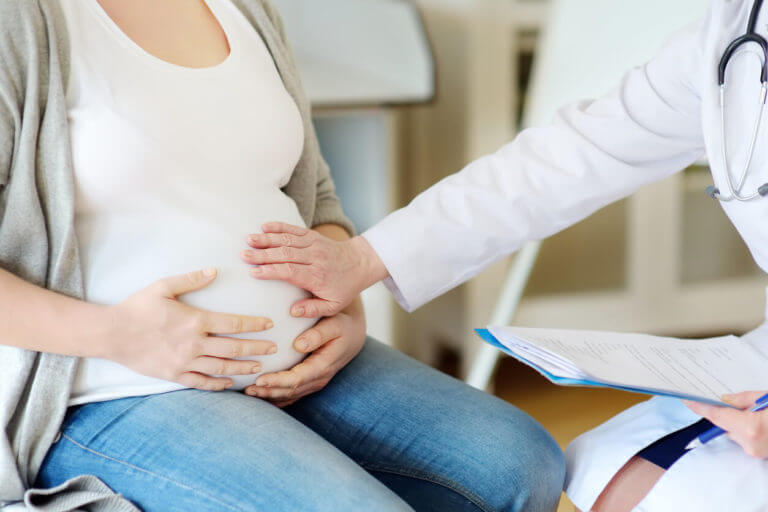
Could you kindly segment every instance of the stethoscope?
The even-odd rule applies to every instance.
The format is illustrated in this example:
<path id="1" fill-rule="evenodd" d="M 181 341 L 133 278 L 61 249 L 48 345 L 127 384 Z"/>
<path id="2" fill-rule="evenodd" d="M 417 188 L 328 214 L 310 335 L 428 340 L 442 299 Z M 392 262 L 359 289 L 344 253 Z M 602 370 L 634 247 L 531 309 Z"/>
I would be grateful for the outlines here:
<path id="1" fill-rule="evenodd" d="M 756 33 L 756 26 L 763 0 L 756 0 L 754 4 L 750 15 L 746 34 L 736 39 L 727 47 L 718 67 L 718 78 L 720 90 L 721 134 L 723 164 L 730 195 L 722 195 L 719 189 L 714 186 L 707 187 L 707 194 L 713 198 L 726 202 L 735 200 L 742 201 L 749 201 L 756 198 L 768 196 L 768 183 L 763 184 L 751 195 L 742 195 L 742 189 L 753 158 L 768 93 L 768 41 Z M 731 177 L 727 154 L 725 106 L 726 76 L 727 67 L 732 57 L 739 48 L 748 43 L 756 43 L 761 47 L 763 54 L 759 110 L 748 152 L 748 158 L 737 184 L 735 187 Z"/>

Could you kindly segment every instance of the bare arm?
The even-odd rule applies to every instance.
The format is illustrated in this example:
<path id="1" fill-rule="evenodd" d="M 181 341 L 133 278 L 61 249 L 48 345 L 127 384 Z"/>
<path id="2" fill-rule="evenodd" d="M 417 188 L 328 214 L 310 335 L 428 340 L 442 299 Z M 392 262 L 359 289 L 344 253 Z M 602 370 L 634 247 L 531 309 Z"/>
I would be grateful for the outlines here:
<path id="1" fill-rule="evenodd" d="M 4 270 L 0 270 L 0 344 L 29 350 L 81 357 L 97 357 L 112 360 L 143 374 L 191 387 L 209 390 L 221 390 L 233 385 L 230 378 L 214 376 L 257 374 L 262 370 L 258 362 L 238 358 L 276 353 L 276 348 L 272 342 L 237 339 L 217 336 L 261 331 L 273 327 L 270 319 L 201 311 L 177 301 L 178 296 L 208 286 L 217 276 L 214 268 L 159 280 L 115 306 L 101 306 L 74 299 L 33 285 Z"/>
<path id="2" fill-rule="evenodd" d="M 7 271 L 0 269 L 0 344 L 35 351 L 82 357 L 105 357 L 107 344 L 103 341 L 110 336 L 112 327 L 108 307 L 92 304 L 62 295 L 29 283 Z"/>

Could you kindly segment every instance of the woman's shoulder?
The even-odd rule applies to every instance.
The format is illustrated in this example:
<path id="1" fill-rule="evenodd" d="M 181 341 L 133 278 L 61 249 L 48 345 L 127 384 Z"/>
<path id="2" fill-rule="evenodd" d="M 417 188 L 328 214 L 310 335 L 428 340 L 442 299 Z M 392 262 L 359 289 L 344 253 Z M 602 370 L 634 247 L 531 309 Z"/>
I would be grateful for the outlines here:
<path id="1" fill-rule="evenodd" d="M 37 1 L 13 0 L 0 0 L 0 89 L 10 81 L 23 74 L 22 70 L 30 58 L 31 50 L 35 46 L 35 42 L 45 35 L 39 28 L 40 12 L 40 7 Z"/>
<path id="2" fill-rule="evenodd" d="M 43 21 L 45 14 L 53 12 L 51 8 L 58 10 L 58 5 L 54 2 L 47 0 L 2 0 L 0 3 L 0 31 L 6 36 L 10 34 L 19 33 L 36 29 L 28 22 L 39 22 Z"/>
<path id="3" fill-rule="evenodd" d="M 45 43 L 46 39 L 51 36 L 51 30 L 57 31 L 63 22 L 63 14 L 57 0 L 0 0 L 0 50 L 6 51 L 13 50 L 25 57 L 24 48 L 45 47 L 37 43 Z M 4 66 L 9 63 L 3 62 Z"/>
<path id="4" fill-rule="evenodd" d="M 66 64 L 67 35 L 63 12 L 58 0 L 0 0 L 0 78 L 11 79 L 25 75 L 29 65 L 36 61 L 49 58 L 49 49 L 54 48 L 59 50 L 62 65 Z M 1 85 L 4 80 L 0 80 Z"/>

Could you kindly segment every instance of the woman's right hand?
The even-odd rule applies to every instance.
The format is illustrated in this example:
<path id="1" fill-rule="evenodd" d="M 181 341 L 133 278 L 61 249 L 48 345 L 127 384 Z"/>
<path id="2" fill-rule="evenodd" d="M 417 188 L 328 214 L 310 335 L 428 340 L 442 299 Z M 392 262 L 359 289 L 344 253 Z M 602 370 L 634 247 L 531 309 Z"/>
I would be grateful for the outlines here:
<path id="1" fill-rule="evenodd" d="M 248 375 L 261 373 L 261 366 L 257 361 L 236 359 L 246 357 L 273 354 L 278 350 L 273 342 L 221 337 L 217 337 L 213 333 L 231 335 L 268 330 L 274 325 L 270 319 L 203 311 L 179 302 L 177 296 L 204 288 L 216 279 L 216 269 L 207 269 L 160 280 L 129 297 L 123 302 L 109 308 L 112 337 L 103 358 L 112 360 L 144 375 L 178 383 L 185 386 L 205 390 L 220 391 L 232 386 L 232 380 L 221 376 Z"/>

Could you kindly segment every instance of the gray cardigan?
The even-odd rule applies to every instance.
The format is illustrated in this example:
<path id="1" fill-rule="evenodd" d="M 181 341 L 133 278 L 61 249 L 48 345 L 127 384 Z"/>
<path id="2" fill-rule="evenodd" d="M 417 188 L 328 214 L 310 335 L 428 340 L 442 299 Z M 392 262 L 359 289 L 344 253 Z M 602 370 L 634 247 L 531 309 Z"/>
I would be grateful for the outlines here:
<path id="1" fill-rule="evenodd" d="M 68 49 L 66 27 L 57 0 L 0 0 L 0 266 L 30 282 L 73 297 L 83 298 L 82 281 L 73 221 L 73 173 L 69 142 L 64 86 L 68 72 Z M 3 345 L 0 333 L 0 506 L 23 500 L 29 509 L 50 511 L 89 510 L 108 511 L 137 510 L 130 503 L 112 492 L 95 477 L 80 477 L 55 490 L 44 492 L 30 490 L 46 454 L 56 437 L 66 411 L 77 360 L 71 357 L 27 351 Z M 302 216 L 309 226 L 334 222 L 352 232 L 352 227 L 342 212 L 327 166 L 322 158 L 294 61 L 278 16 L 267 0 L 231 0 L 261 34 L 270 51 L 287 89 L 296 102 L 303 116 L 305 132 L 304 151 L 285 192 L 296 201 Z"/>

